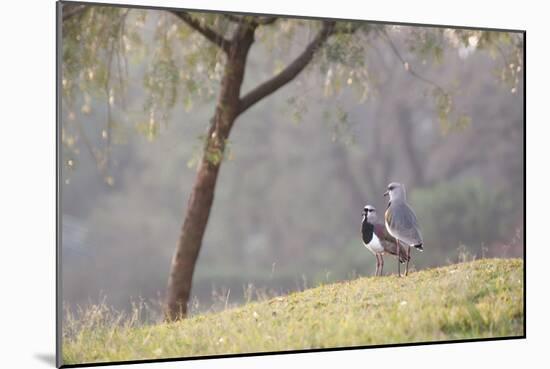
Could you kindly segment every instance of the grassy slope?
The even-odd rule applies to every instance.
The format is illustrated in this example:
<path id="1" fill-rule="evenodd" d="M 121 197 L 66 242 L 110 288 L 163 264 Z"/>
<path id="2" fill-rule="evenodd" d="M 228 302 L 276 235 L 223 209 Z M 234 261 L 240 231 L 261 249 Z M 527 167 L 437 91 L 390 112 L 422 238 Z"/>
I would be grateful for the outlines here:
<path id="1" fill-rule="evenodd" d="M 523 335 L 523 264 L 521 260 L 489 259 L 417 272 L 399 280 L 396 276 L 360 278 L 356 280 L 323 286 L 305 291 L 216 313 L 201 315 L 177 323 L 146 326 L 96 326 L 93 330 L 81 329 L 72 340 L 66 339 L 63 348 L 63 356 L 65 364 L 89 362 L 129 360 L 283 350 L 441 340 Z"/>

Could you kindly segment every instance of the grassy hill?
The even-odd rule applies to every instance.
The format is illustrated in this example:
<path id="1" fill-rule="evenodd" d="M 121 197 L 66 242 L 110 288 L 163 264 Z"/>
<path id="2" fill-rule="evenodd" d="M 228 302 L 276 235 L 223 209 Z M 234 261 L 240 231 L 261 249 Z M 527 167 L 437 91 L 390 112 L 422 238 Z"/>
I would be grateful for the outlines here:
<path id="1" fill-rule="evenodd" d="M 322 286 L 304 291 L 215 313 L 199 315 L 177 323 L 150 325 L 140 325 L 135 323 L 117 324 L 103 315 L 105 311 L 99 308 L 88 315 L 88 321 L 75 330 L 64 332 L 63 359 L 65 364 L 255 352 L 365 345 L 523 335 L 523 282 L 523 261 L 518 259 L 486 259 L 412 273 L 406 279 L 394 276 L 361 278 L 356 280 Z"/>

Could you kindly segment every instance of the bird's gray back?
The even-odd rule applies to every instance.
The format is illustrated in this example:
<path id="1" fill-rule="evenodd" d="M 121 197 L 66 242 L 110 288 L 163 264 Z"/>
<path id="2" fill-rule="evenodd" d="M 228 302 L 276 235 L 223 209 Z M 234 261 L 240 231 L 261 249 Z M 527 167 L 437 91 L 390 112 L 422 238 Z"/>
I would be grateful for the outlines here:
<path id="1" fill-rule="evenodd" d="M 416 216 L 411 207 L 405 201 L 392 201 L 385 214 L 385 220 L 389 233 L 400 240 L 411 246 L 416 245 L 424 243 L 423 242 Z"/>

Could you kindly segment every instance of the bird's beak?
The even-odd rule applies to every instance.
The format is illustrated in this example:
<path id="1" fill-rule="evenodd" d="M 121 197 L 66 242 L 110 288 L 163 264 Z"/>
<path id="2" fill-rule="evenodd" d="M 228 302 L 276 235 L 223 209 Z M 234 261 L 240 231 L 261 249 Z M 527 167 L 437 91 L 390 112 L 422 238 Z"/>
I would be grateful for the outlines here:
<path id="1" fill-rule="evenodd" d="M 387 196 L 389 195 L 389 191 L 387 191 L 383 194 L 385 198 Z"/>

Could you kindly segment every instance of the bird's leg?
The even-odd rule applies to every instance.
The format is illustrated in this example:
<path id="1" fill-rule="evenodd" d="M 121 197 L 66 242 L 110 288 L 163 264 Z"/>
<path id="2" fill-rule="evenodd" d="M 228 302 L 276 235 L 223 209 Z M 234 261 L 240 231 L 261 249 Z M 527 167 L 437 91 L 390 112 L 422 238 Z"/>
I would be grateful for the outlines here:
<path id="1" fill-rule="evenodd" d="M 376 267 L 375 276 L 378 276 L 379 268 L 380 265 L 379 256 L 378 254 L 375 254 L 376 260 Z"/>
<path id="2" fill-rule="evenodd" d="M 396 239 L 397 251 L 397 258 L 398 272 L 398 276 L 401 277 L 400 268 L 400 252 L 399 241 L 400 240 Z"/>
<path id="3" fill-rule="evenodd" d="M 383 272 L 384 260 L 382 254 L 380 257 L 380 276 L 384 275 L 383 274 Z"/>
<path id="4" fill-rule="evenodd" d="M 411 248 L 409 245 L 407 252 L 407 258 L 406 265 L 405 276 L 409 275 L 408 274 L 408 269 L 410 257 L 410 252 Z"/>

